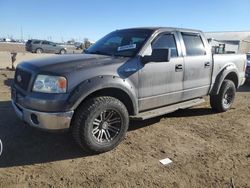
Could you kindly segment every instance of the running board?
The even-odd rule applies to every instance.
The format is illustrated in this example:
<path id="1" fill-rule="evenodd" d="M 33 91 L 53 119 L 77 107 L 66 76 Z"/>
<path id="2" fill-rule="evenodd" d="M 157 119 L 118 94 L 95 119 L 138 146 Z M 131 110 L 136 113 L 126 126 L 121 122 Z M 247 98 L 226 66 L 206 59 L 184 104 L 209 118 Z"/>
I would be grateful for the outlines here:
<path id="1" fill-rule="evenodd" d="M 159 116 L 169 113 L 173 112 L 179 109 L 183 109 L 188 108 L 193 106 L 198 105 L 206 101 L 202 98 L 197 98 L 199 99 L 195 99 L 179 103 L 172 105 L 159 108 L 148 111 L 143 112 L 138 114 L 139 115 L 134 116 L 130 116 L 131 119 L 136 120 L 144 120 Z"/>

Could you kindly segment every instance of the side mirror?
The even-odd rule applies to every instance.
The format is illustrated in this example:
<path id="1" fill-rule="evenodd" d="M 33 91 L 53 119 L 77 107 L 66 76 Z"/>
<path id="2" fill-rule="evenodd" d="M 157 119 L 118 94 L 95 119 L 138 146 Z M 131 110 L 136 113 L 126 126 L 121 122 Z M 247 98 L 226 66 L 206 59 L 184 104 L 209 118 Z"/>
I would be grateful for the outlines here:
<path id="1" fill-rule="evenodd" d="M 168 48 L 159 48 L 157 49 L 153 49 L 152 54 L 150 56 L 146 56 L 142 57 L 142 62 L 145 64 L 151 62 L 169 62 L 171 57 L 171 50 Z"/>

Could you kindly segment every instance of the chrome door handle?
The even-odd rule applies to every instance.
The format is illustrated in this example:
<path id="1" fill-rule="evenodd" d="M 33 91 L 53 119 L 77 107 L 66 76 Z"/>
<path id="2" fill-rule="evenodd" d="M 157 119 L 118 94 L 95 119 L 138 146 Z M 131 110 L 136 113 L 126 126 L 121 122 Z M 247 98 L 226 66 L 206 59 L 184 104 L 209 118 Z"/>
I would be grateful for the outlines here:
<path id="1" fill-rule="evenodd" d="M 182 64 L 179 64 L 175 65 L 175 71 L 178 72 L 183 70 Z"/>
<path id="2" fill-rule="evenodd" d="M 204 68 L 206 68 L 210 67 L 210 62 L 205 62 L 204 64 Z"/>

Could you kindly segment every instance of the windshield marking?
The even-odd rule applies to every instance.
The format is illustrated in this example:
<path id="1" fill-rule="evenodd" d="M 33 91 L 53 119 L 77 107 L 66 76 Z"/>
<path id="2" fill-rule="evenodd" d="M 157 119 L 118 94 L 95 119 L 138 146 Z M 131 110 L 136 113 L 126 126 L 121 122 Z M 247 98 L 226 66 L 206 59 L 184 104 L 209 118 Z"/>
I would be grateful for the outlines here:
<path id="1" fill-rule="evenodd" d="M 118 51 L 122 51 L 126 50 L 135 49 L 136 48 L 136 44 L 129 44 L 131 45 L 126 45 L 118 47 L 117 50 Z"/>

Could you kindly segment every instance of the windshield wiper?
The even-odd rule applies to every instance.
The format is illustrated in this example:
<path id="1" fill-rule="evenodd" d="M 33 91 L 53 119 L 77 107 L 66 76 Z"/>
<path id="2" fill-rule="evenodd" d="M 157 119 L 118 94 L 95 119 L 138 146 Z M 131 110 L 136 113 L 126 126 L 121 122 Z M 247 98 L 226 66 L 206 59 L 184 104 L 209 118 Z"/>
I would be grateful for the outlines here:
<path id="1" fill-rule="evenodd" d="M 111 55 L 115 56 L 124 57 L 133 57 L 130 55 L 125 55 L 121 54 L 122 52 L 117 51 L 119 52 L 115 52 Z"/>
<path id="2" fill-rule="evenodd" d="M 99 51 L 97 51 L 99 50 L 91 52 L 90 52 L 86 50 L 85 53 L 89 54 L 93 54 L 104 55 L 112 56 L 113 55 L 105 52 Z"/>
<path id="3" fill-rule="evenodd" d="M 92 54 L 105 55 L 109 56 L 124 57 L 131 57 L 127 55 L 125 55 L 119 54 L 119 52 L 115 52 L 111 54 L 109 53 L 97 50 L 98 51 L 91 51 L 85 50 L 84 52 L 88 54 Z"/>

